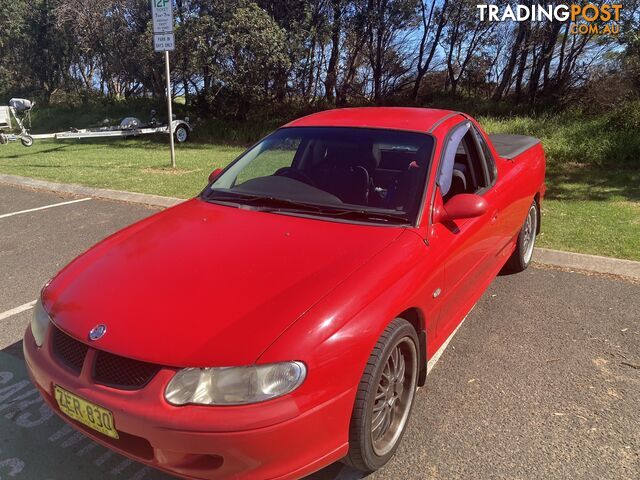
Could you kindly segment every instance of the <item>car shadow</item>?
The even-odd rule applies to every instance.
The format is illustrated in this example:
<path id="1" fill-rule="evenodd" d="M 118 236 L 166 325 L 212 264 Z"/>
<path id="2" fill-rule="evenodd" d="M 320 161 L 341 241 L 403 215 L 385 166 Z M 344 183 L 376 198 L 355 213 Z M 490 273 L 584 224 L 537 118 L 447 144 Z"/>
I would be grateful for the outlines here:
<path id="1" fill-rule="evenodd" d="M 174 480 L 177 478 L 130 460 L 99 445 L 81 433 L 76 431 L 61 420 L 45 403 L 29 379 L 25 367 L 21 340 L 0 351 L 0 446 L 0 465 L 9 466 L 8 475 L 29 480 L 53 479 L 80 480 L 103 478 L 114 480 Z M 361 473 L 341 463 L 337 462 L 305 478 L 305 480 L 354 480 L 364 478 Z"/>

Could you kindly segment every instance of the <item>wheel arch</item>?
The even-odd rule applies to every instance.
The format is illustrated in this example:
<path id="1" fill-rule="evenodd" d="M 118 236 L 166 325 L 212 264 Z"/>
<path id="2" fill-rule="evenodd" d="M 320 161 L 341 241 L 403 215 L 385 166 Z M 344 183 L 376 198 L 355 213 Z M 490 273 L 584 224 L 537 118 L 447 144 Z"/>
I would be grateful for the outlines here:
<path id="1" fill-rule="evenodd" d="M 180 127 L 185 127 L 189 133 L 193 130 L 192 129 L 191 125 L 187 122 L 183 120 L 174 120 L 172 126 L 172 127 L 174 134 L 176 130 Z"/>
<path id="2" fill-rule="evenodd" d="M 424 315 L 420 309 L 416 307 L 412 307 L 407 309 L 406 309 L 396 316 L 398 318 L 402 318 L 411 324 L 414 328 L 418 337 L 419 343 L 419 361 L 420 369 L 418 373 L 418 386 L 424 386 L 427 374 L 427 339 Z"/>
<path id="3" fill-rule="evenodd" d="M 537 219 L 536 234 L 539 234 L 541 231 L 541 215 L 540 192 L 537 192 L 534 197 L 534 200 L 536 204 L 537 208 Z"/>

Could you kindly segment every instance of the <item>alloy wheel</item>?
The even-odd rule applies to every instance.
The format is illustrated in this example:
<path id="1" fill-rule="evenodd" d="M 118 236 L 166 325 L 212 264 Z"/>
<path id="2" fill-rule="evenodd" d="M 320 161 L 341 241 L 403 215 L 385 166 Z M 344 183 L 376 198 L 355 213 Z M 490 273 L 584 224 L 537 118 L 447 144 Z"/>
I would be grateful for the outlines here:
<path id="1" fill-rule="evenodd" d="M 530 209 L 525 222 L 523 234 L 523 242 L 524 260 L 527 265 L 532 257 L 535 242 L 537 227 L 537 208 L 535 204 L 533 204 Z"/>
<path id="2" fill-rule="evenodd" d="M 403 431 L 410 412 L 417 380 L 417 354 L 414 342 L 409 337 L 402 337 L 391 350 L 381 373 L 372 407 L 371 426 L 370 430 L 373 450 L 379 456 L 383 456 L 392 450 Z"/>

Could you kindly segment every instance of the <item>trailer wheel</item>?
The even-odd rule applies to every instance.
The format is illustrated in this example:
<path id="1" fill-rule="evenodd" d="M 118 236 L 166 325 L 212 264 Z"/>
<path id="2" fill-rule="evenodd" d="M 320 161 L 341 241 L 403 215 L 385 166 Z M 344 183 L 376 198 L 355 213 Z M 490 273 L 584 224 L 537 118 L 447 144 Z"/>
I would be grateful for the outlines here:
<path id="1" fill-rule="evenodd" d="M 189 132 L 188 128 L 184 125 L 180 125 L 175 129 L 174 133 L 175 139 L 178 143 L 183 143 L 187 141 L 189 136 Z"/>
<path id="2" fill-rule="evenodd" d="M 31 147 L 33 145 L 34 141 L 33 137 L 29 135 L 24 135 L 20 138 L 23 146 L 27 147 Z"/>

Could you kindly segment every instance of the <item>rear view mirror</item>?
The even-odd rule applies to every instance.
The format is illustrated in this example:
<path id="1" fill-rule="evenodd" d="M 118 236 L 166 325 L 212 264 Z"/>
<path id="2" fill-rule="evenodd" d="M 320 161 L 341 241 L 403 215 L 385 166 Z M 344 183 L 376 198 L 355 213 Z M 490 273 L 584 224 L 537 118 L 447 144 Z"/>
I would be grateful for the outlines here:
<path id="1" fill-rule="evenodd" d="M 450 221 L 460 219 L 479 217 L 488 211 L 488 203 L 482 196 L 474 194 L 457 194 L 447 201 L 439 211 L 437 222 Z"/>
<path id="2" fill-rule="evenodd" d="M 216 168 L 216 169 L 212 171 L 208 178 L 209 183 L 213 182 L 222 172 L 224 170 L 221 168 Z"/>

